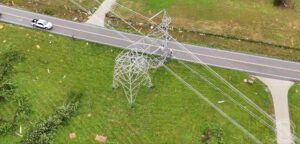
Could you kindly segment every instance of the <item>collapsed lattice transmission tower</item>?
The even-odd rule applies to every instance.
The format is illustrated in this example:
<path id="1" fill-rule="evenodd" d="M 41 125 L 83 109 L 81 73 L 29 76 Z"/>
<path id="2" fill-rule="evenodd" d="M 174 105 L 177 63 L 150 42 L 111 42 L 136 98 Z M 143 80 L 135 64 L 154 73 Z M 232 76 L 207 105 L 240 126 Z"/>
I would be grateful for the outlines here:
<path id="1" fill-rule="evenodd" d="M 166 47 L 170 38 L 168 32 L 169 26 L 171 22 L 171 18 L 167 15 L 166 11 L 163 11 L 163 16 L 161 24 L 157 25 L 148 35 L 135 42 L 127 47 L 130 50 L 128 51 L 125 50 L 119 54 L 116 58 L 115 63 L 113 81 L 113 88 L 122 87 L 126 96 L 130 106 L 133 106 L 134 102 L 135 102 L 138 91 L 141 86 L 145 86 L 149 88 L 153 86 L 150 76 L 149 71 L 151 69 L 156 69 L 164 65 L 168 57 L 172 56 L 172 50 Z M 157 56 L 150 56 L 154 54 Z"/>

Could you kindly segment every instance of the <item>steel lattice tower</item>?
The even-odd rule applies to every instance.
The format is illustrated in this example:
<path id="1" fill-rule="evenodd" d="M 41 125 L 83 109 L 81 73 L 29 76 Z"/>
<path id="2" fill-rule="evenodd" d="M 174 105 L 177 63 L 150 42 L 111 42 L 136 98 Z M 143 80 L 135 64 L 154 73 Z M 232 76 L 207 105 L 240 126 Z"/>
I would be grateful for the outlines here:
<path id="1" fill-rule="evenodd" d="M 133 106 L 139 89 L 141 86 L 145 86 L 149 88 L 153 86 L 150 76 L 149 71 L 151 69 L 155 69 L 163 66 L 166 61 L 167 57 L 171 57 L 172 51 L 167 48 L 167 44 L 170 38 L 168 32 L 169 26 L 171 22 L 171 18 L 167 15 L 166 11 L 163 11 L 163 18 L 161 23 L 154 28 L 152 32 L 138 41 L 127 47 L 131 50 L 121 52 L 116 58 L 115 63 L 113 81 L 113 88 L 122 87 L 126 96 L 130 106 Z M 152 56 L 151 59 L 149 53 L 154 54 L 159 54 L 159 57 Z"/>

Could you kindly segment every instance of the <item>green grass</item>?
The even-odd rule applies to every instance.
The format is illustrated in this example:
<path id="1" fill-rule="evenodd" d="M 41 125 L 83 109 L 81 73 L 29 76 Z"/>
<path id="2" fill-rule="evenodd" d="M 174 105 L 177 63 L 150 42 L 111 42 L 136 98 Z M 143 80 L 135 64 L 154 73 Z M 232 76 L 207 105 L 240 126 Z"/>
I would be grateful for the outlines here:
<path id="1" fill-rule="evenodd" d="M 183 28 L 188 31 L 197 31 L 216 34 L 233 36 L 239 38 L 265 42 L 292 47 L 291 50 L 270 45 L 265 45 L 254 43 L 247 41 L 241 41 L 206 35 L 201 35 L 190 32 L 179 33 L 175 31 L 171 33 L 178 41 L 199 45 L 228 50 L 248 53 L 295 61 L 300 61 L 300 24 L 300 14 L 300 0 L 293 0 L 295 3 L 295 8 L 291 9 L 278 8 L 273 6 L 273 0 L 245 0 L 241 1 L 233 0 L 225 0 L 221 1 L 217 0 L 167 0 L 163 1 L 155 0 L 119 0 L 118 2 L 143 14 L 148 16 L 152 16 L 157 12 L 163 9 L 167 9 L 172 18 L 172 26 L 179 28 Z M 83 12 L 75 5 L 68 0 L 44 0 L 29 2 L 22 0 L 14 0 L 15 6 L 23 8 L 32 11 L 72 20 L 77 17 L 76 21 L 83 22 L 88 19 L 88 15 Z M 115 11 L 121 15 L 128 18 L 137 23 L 142 21 L 129 11 L 117 6 Z M 88 10 L 93 10 L 94 7 L 98 7 L 99 4 L 93 0 L 75 0 Z M 124 30 L 124 26 L 117 25 L 121 22 L 119 20 L 115 28 L 120 30 Z M 1 3 L 6 4 L 11 0 L 0 0 Z M 130 30 L 130 27 L 125 28 Z"/>
<path id="2" fill-rule="evenodd" d="M 172 18 L 172 26 L 179 28 L 184 28 L 189 31 L 197 31 L 216 34 L 233 36 L 241 38 L 259 41 L 292 47 L 298 49 L 284 49 L 277 47 L 238 41 L 205 35 L 201 35 L 192 33 L 182 33 L 172 34 L 180 41 L 196 44 L 236 51 L 252 53 L 286 59 L 297 61 L 299 61 L 300 36 L 299 32 L 300 30 L 299 20 L 300 4 L 300 0 L 293 0 L 295 3 L 295 9 L 287 9 L 275 7 L 274 8 L 272 0 L 246 0 L 240 1 L 234 0 L 225 0 L 221 1 L 217 0 L 170 0 L 166 1 L 152 0 L 119 0 L 120 3 L 133 9 L 145 15 L 150 17 L 162 9 L 166 9 Z M 134 14 L 118 6 L 119 15 L 120 14 L 134 21 L 140 22 L 141 20 L 135 17 Z"/>
<path id="3" fill-rule="evenodd" d="M 289 90 L 289 94 L 288 98 L 290 113 L 291 120 L 294 124 L 294 127 L 295 135 L 299 137 L 300 135 L 300 118 L 299 114 L 300 110 L 299 105 L 300 107 L 300 84 L 298 83 L 297 83 Z"/>
<path id="4" fill-rule="evenodd" d="M 25 61 L 16 65 L 12 78 L 17 88 L 16 93 L 28 96 L 32 111 L 29 121 L 25 121 L 21 124 L 25 132 L 28 131 L 29 125 L 51 114 L 56 107 L 62 105 L 66 94 L 70 91 L 74 90 L 83 92 L 82 102 L 77 115 L 70 120 L 67 124 L 59 129 L 53 143 L 70 143 L 74 144 L 89 143 L 96 143 L 94 139 L 96 134 L 102 134 L 108 137 L 108 143 L 201 143 L 202 127 L 208 124 L 212 123 L 223 129 L 225 142 L 230 144 L 253 143 L 250 139 L 224 118 L 163 68 L 150 72 L 155 87 L 151 89 L 142 88 L 138 95 L 135 108 L 129 108 L 127 101 L 121 89 L 113 90 L 111 86 L 115 56 L 122 50 L 116 48 L 79 41 L 34 30 L 26 29 L 6 24 L 1 24 L 5 26 L 0 31 L 0 54 L 13 49 L 25 55 Z M 270 143 L 274 141 L 274 134 L 252 118 L 202 80 L 196 77 L 176 60 L 172 60 L 167 65 L 219 107 L 240 123 L 247 129 L 265 143 Z M 218 68 L 214 68 L 217 72 L 243 92 L 267 112 L 271 114 L 272 110 L 268 95 L 265 91 L 264 86 L 257 79 L 253 85 L 244 84 L 243 79 L 249 76 L 244 73 Z M 201 66 L 194 64 L 187 64 L 212 81 L 249 109 L 254 110 L 234 94 Z M 0 103 L 0 118 L 6 118 L 13 114 L 14 104 Z M 12 135 L 7 136 L 0 136 L 0 141 L 9 144 L 17 143 L 22 138 Z M 70 142 L 67 135 L 74 131 L 78 137 Z M 221 100 L 226 100 L 222 105 L 217 103 Z M 87 114 L 93 114 L 89 118 Z"/>
<path id="5" fill-rule="evenodd" d="M 79 9 L 78 7 L 68 0 L 43 0 L 33 1 L 17 0 L 13 0 L 14 6 L 17 7 L 26 9 L 31 11 L 45 14 L 63 18 L 67 19 L 72 20 L 77 17 L 77 21 L 81 22 L 86 20 L 88 16 L 85 12 Z M 93 0 L 75 0 L 73 1 L 77 2 L 85 8 L 85 9 L 90 10 L 99 5 L 98 3 Z M 0 0 L 0 3 L 4 4 L 11 5 L 11 0 Z"/>
<path id="6" fill-rule="evenodd" d="M 132 8 L 145 14 L 146 15 L 152 15 L 154 14 L 162 9 L 167 9 L 173 20 L 173 25 L 209 32 L 218 33 L 237 36 L 281 44 L 298 47 L 300 48 L 299 35 L 300 26 L 298 25 L 300 16 L 298 14 L 300 10 L 300 0 L 294 0 L 297 6 L 293 9 L 281 9 L 273 6 L 272 0 L 253 1 L 253 0 L 236 1 L 228 0 L 221 1 L 217 0 L 187 0 L 183 1 L 179 0 L 170 0 L 162 2 L 158 0 L 134 0 L 130 2 L 127 0 L 120 0 L 120 2 L 132 7 Z"/>

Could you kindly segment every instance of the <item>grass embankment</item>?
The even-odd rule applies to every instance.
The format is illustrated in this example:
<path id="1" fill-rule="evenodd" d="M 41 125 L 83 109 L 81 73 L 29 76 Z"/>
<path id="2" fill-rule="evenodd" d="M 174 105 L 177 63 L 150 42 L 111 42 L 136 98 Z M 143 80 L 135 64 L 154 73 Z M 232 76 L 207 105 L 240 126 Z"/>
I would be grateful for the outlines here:
<path id="1" fill-rule="evenodd" d="M 299 137 L 300 135 L 300 114 L 299 116 L 300 108 L 300 84 L 298 83 L 297 83 L 289 90 L 289 94 L 288 98 L 290 114 L 291 120 L 294 124 L 294 127 L 295 135 Z"/>
<path id="2" fill-rule="evenodd" d="M 30 125 L 53 114 L 56 107 L 61 106 L 64 102 L 66 94 L 71 91 L 79 91 L 83 94 L 77 114 L 70 119 L 67 124 L 62 127 L 57 128 L 57 133 L 54 139 L 54 143 L 96 143 L 95 138 L 96 134 L 107 135 L 109 143 L 199 143 L 205 134 L 206 126 L 210 125 L 213 129 L 218 128 L 225 143 L 235 144 L 246 143 L 253 143 L 251 140 L 214 110 L 163 68 L 150 72 L 155 87 L 151 89 L 142 88 L 138 95 L 135 108 L 129 108 L 127 101 L 121 89 L 113 90 L 111 85 L 115 58 L 121 50 L 116 48 L 79 41 L 42 32 L 4 24 L 4 28 L 0 30 L 0 54 L 13 48 L 13 49 L 23 54 L 26 60 L 14 66 L 14 72 L 12 76 L 13 83 L 17 86 L 16 93 L 26 94 L 31 110 L 28 120 L 22 124 L 23 134 L 27 133 Z M 198 78 L 174 60 L 167 65 L 224 111 L 230 115 L 252 133 L 265 143 L 274 142 L 274 135 L 268 130 L 215 90 L 208 86 L 206 82 Z M 271 106 L 268 95 L 259 81 L 255 81 L 253 85 L 244 84 L 243 79 L 249 76 L 244 73 L 223 69 L 213 68 L 226 79 L 233 84 L 266 111 L 271 114 Z M 243 102 L 202 67 L 194 64 L 187 64 L 203 75 L 227 92 L 244 106 L 252 110 L 248 105 Z M 13 134 L 0 136 L 1 143 L 9 144 L 20 142 L 22 138 Z M 5 118 L 12 113 L 15 106 L 1 103 L 0 108 L 0 116 Z M 68 134 L 76 132 L 76 139 L 69 140 Z M 218 104 L 223 99 L 224 103 Z"/>
<path id="3" fill-rule="evenodd" d="M 225 0 L 221 1 L 217 0 L 184 0 L 170 0 L 166 1 L 152 0 L 119 0 L 120 3 L 133 9 L 145 15 L 150 17 L 162 9 L 166 9 L 172 18 L 172 25 L 181 31 L 184 31 L 182 33 L 174 32 L 173 33 L 178 40 L 186 42 L 220 48 L 229 50 L 253 53 L 286 59 L 300 61 L 300 14 L 300 0 L 293 0 L 296 6 L 292 9 L 286 9 L 273 6 L 273 0 L 267 0 L 257 1 L 249 0 L 237 1 Z M 139 22 L 139 18 L 135 18 L 134 14 L 122 8 L 118 8 L 120 14 L 129 19 Z M 293 48 L 282 48 L 275 46 L 250 42 L 248 40 L 260 41 L 289 47 Z M 233 39 L 210 35 L 208 34 L 213 34 L 234 37 L 243 39 L 242 41 Z"/>
<path id="4" fill-rule="evenodd" d="M 37 0 L 33 1 L 15 0 L 0 0 L 0 3 L 11 6 L 19 7 L 35 12 L 44 14 L 63 18 L 71 20 L 73 20 L 81 22 L 85 21 L 88 17 L 88 14 L 81 10 L 78 7 L 68 0 Z M 86 10 L 93 10 L 93 9 L 98 3 L 93 0 L 74 0 L 74 1 L 79 3 L 79 4 L 84 6 Z"/>

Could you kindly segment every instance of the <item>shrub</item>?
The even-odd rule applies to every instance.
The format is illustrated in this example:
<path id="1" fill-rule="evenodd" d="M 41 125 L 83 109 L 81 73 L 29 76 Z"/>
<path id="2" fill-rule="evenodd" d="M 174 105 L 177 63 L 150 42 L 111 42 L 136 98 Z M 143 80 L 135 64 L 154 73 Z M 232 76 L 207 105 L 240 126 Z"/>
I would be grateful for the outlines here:
<path id="1" fill-rule="evenodd" d="M 22 59 L 22 57 L 18 52 L 14 51 L 11 51 L 4 53 L 0 60 L 1 60 L 0 69 L 0 99 L 6 99 L 12 95 L 13 95 L 15 87 L 16 86 L 13 86 L 9 79 L 9 75 L 10 75 L 13 69 L 13 65 L 17 62 Z"/>
<path id="2" fill-rule="evenodd" d="M 214 124 L 206 124 L 202 129 L 202 135 L 201 139 L 202 143 L 207 144 L 224 144 L 224 134 L 223 130 L 216 125 Z"/>
<path id="3" fill-rule="evenodd" d="M 13 69 L 13 65 L 17 62 L 22 59 L 22 57 L 18 52 L 14 51 L 10 51 L 5 53 L 1 56 L 0 71 L 0 99 L 1 101 L 12 100 L 18 105 L 17 110 L 15 113 L 12 121 L 5 121 L 1 120 L 0 127 L 0 134 L 6 134 L 15 128 L 15 127 L 19 121 L 24 120 L 26 119 L 28 114 L 30 111 L 29 105 L 27 100 L 25 96 L 19 96 L 15 95 L 15 91 L 16 87 L 10 82 L 10 75 Z"/>
<path id="4" fill-rule="evenodd" d="M 0 128 L 0 135 L 9 133 L 12 128 L 13 128 L 13 124 L 10 122 L 3 122 L 5 123 L 1 123 Z"/>
<path id="5" fill-rule="evenodd" d="M 29 133 L 25 136 L 21 143 L 22 144 L 49 144 L 51 143 L 56 132 L 59 127 L 67 122 L 79 107 L 80 97 L 81 99 L 82 94 L 80 93 L 71 92 L 66 100 L 66 101 L 63 106 L 59 107 L 55 110 L 54 114 L 43 120 L 42 120 L 34 125 L 31 129 Z"/>

